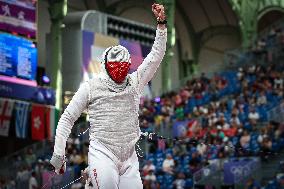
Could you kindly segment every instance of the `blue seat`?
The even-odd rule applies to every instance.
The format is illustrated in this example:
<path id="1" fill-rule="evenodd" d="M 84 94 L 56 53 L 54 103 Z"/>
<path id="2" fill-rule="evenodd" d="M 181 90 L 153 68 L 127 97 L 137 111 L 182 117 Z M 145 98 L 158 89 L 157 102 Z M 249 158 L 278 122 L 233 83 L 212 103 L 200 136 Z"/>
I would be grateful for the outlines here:
<path id="1" fill-rule="evenodd" d="M 278 142 L 273 142 L 272 145 L 272 151 L 276 152 L 280 150 L 280 146 Z"/>
<path id="2" fill-rule="evenodd" d="M 191 179 L 186 179 L 185 186 L 185 188 L 192 188 L 193 186 L 193 180 Z"/>
<path id="3" fill-rule="evenodd" d="M 280 138 L 279 142 L 281 147 L 283 147 L 284 145 L 284 138 Z"/>
<path id="4" fill-rule="evenodd" d="M 170 153 L 168 154 L 173 154 L 173 149 L 169 148 L 167 149 L 166 149 L 165 153 L 167 154 Z"/>
<path id="5" fill-rule="evenodd" d="M 156 158 L 164 158 L 164 154 L 159 152 L 157 153 L 156 154 Z"/>
<path id="6" fill-rule="evenodd" d="M 157 178 L 158 183 L 161 183 L 159 184 L 163 183 L 163 176 L 162 175 L 158 175 Z"/>
<path id="7" fill-rule="evenodd" d="M 238 137 L 234 136 L 236 137 L 232 137 L 232 142 L 234 146 L 237 145 L 238 141 L 239 141 Z"/>

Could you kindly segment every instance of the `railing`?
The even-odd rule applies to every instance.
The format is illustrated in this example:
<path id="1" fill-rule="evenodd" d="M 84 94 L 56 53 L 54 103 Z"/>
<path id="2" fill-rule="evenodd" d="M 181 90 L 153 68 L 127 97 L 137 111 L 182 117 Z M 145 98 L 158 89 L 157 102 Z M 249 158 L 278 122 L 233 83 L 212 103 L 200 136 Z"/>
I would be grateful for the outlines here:
<path id="1" fill-rule="evenodd" d="M 230 160 L 227 158 L 225 159 L 220 159 L 212 160 L 211 164 L 194 173 L 193 177 L 194 185 L 213 186 L 217 188 L 221 188 L 221 186 L 225 184 L 224 181 L 224 164 L 228 162 Z M 259 175 L 260 163 L 259 158 L 249 158 L 250 161 L 246 164 L 241 166 L 238 166 L 236 171 L 237 171 L 233 179 L 235 188 L 244 188 L 246 183 L 248 179 L 253 178 L 257 180 L 260 180 L 260 173 Z M 237 160 L 241 160 L 245 158 L 240 158 Z"/>
<path id="2" fill-rule="evenodd" d="M 21 156 L 23 159 L 27 153 L 28 149 L 32 149 L 34 154 L 38 157 L 38 156 L 42 156 L 48 148 L 46 148 L 48 142 L 47 140 L 43 140 L 43 141 L 35 143 L 20 150 L 6 156 L 0 159 L 1 164 L 0 165 L 0 175 L 2 174 L 8 176 L 16 175 L 15 174 L 16 170 L 11 170 L 11 161 L 17 156 Z M 7 175 L 8 174 L 10 175 Z"/>
<path id="3" fill-rule="evenodd" d="M 259 181 L 261 177 L 260 173 L 260 169 L 261 165 L 259 158 L 255 158 L 250 162 L 241 168 L 240 167 L 239 174 L 234 174 L 235 188 L 237 189 L 241 189 L 245 187 L 245 185 L 250 178 L 254 178 L 254 179 Z"/>
<path id="4" fill-rule="evenodd" d="M 212 178 L 210 178 L 214 175 L 216 176 L 219 171 L 221 170 L 219 165 L 221 161 L 216 161 L 211 164 L 204 167 L 198 171 L 194 173 L 193 178 L 194 185 L 201 184 L 212 184 L 214 182 Z M 212 182 L 210 182 L 211 180 Z"/>
<path id="5" fill-rule="evenodd" d="M 279 105 L 270 110 L 267 114 L 268 114 L 268 119 L 271 120 L 276 121 L 280 123 L 284 123 L 284 101 L 282 101 Z"/>

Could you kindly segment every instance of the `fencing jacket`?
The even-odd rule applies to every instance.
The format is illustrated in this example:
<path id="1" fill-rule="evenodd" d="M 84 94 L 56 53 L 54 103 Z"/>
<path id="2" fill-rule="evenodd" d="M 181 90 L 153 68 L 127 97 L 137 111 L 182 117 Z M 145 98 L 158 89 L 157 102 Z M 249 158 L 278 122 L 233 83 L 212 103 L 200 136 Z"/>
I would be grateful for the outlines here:
<path id="1" fill-rule="evenodd" d="M 127 160 L 131 155 L 140 136 L 140 132 L 138 116 L 140 97 L 144 87 L 153 77 L 162 60 L 166 50 L 167 33 L 167 29 L 157 29 L 154 43 L 150 52 L 136 71 L 127 76 L 127 82 L 123 88 L 111 80 L 107 74 L 102 73 L 83 83 L 75 94 L 59 120 L 56 131 L 54 153 L 58 155 L 65 155 L 66 140 L 69 136 L 74 123 L 85 109 L 88 109 L 90 125 L 90 140 L 97 140 L 107 148 L 121 161 Z"/>

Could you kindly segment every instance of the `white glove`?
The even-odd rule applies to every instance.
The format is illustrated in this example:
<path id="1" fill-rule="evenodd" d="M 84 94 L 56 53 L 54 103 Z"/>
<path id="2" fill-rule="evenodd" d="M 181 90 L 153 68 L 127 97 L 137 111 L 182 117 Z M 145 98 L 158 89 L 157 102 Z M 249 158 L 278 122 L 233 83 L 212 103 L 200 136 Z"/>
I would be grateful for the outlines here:
<path id="1" fill-rule="evenodd" d="M 50 161 L 51 164 L 54 168 L 55 173 L 60 174 L 64 174 L 66 170 L 66 160 L 65 156 L 63 156 L 57 155 L 53 153 L 53 155 Z"/>

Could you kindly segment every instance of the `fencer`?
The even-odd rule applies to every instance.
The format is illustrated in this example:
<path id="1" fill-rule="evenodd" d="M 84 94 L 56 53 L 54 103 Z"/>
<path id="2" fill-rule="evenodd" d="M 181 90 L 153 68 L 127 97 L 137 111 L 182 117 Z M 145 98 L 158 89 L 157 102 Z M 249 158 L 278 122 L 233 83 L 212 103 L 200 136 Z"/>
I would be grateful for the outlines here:
<path id="1" fill-rule="evenodd" d="M 66 169 L 65 153 L 66 141 L 69 136 L 74 123 L 86 108 L 89 114 L 90 128 L 89 132 L 90 138 L 90 142 L 88 156 L 88 175 L 93 188 L 106 189 L 142 189 L 143 187 L 139 171 L 139 164 L 135 149 L 135 144 L 139 140 L 141 132 L 139 126 L 138 114 L 140 99 L 144 86 L 152 79 L 162 60 L 166 50 L 167 33 L 166 24 L 166 19 L 163 5 L 153 4 L 152 10 L 157 20 L 157 26 L 155 40 L 150 52 L 135 72 L 129 74 L 131 59 L 129 52 L 125 47 L 119 45 L 107 48 L 102 55 L 101 65 L 103 71 L 88 81 L 84 82 L 80 87 L 61 116 L 57 126 L 55 140 L 53 156 L 50 161 L 54 168 L 56 173 L 63 174 Z"/>

